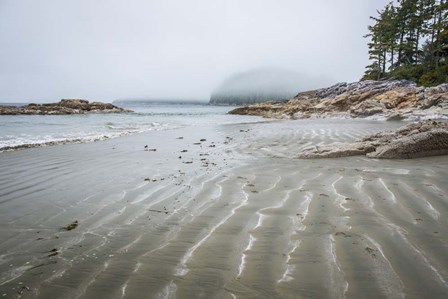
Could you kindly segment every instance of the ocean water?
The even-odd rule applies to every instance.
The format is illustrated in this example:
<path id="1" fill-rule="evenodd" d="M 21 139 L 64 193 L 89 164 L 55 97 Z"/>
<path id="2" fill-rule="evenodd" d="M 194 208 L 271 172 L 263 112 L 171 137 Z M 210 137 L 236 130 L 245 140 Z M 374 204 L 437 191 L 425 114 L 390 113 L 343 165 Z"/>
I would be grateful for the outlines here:
<path id="1" fill-rule="evenodd" d="M 167 130 L 188 126 L 205 126 L 210 124 L 239 122 L 244 120 L 251 121 L 254 117 L 245 117 L 233 116 L 225 114 L 233 107 L 212 106 L 204 104 L 178 104 L 143 102 L 119 102 L 119 106 L 133 110 L 135 112 L 120 114 L 94 114 L 72 115 L 38 115 L 0 116 L 0 151 L 29 147 L 77 142 L 90 142 L 145 132 Z"/>

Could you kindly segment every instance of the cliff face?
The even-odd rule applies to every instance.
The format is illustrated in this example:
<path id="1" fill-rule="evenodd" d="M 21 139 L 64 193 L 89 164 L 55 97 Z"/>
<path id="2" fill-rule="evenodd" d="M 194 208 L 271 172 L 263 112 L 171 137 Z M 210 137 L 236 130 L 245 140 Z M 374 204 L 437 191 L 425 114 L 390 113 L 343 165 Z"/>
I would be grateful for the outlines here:
<path id="1" fill-rule="evenodd" d="M 364 81 L 352 83 L 340 83 L 330 87 L 317 90 L 300 93 L 286 103 L 262 103 L 235 109 L 228 113 L 233 114 L 256 115 L 275 118 L 288 118 L 297 119 L 302 118 L 343 117 L 365 117 L 375 115 L 380 115 L 390 119 L 396 119 L 431 116 L 436 117 L 448 117 L 448 83 L 428 88 L 418 87 L 412 81 Z"/>
<path id="2" fill-rule="evenodd" d="M 57 103 L 43 104 L 29 104 L 21 107 L 11 106 L 0 106 L 0 115 L 59 115 L 74 114 L 97 113 L 118 113 L 133 112 L 108 103 L 94 102 L 90 103 L 88 100 L 72 99 L 64 99 Z"/>

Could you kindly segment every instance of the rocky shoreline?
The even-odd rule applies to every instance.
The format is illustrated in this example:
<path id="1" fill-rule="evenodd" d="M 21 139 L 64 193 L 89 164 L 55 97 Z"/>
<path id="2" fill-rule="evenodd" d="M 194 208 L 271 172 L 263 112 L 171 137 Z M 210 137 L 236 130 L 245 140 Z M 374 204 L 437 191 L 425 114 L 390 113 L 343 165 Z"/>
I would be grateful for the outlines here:
<path id="1" fill-rule="evenodd" d="M 133 111 L 121 108 L 109 103 L 95 102 L 90 102 L 86 100 L 76 99 L 63 99 L 57 103 L 39 104 L 31 103 L 24 106 L 0 106 L 0 115 L 64 115 L 75 114 L 98 113 L 125 113 Z"/>
<path id="2" fill-rule="evenodd" d="M 333 117 L 344 118 L 360 118 L 371 117 L 384 118 L 390 120 L 398 120 L 407 119 L 412 120 L 429 119 L 448 119 L 448 83 L 433 87 L 418 87 L 414 82 L 403 80 L 401 81 L 364 81 L 352 83 L 340 83 L 330 87 L 300 93 L 286 103 L 263 103 L 237 108 L 229 112 L 229 114 L 254 115 L 272 118 L 291 119 L 318 118 L 329 118 Z"/>
<path id="3" fill-rule="evenodd" d="M 300 93 L 292 99 L 285 103 L 261 103 L 232 110 L 228 114 L 255 115 L 272 118 L 287 119 L 330 118 L 373 118 L 391 120 L 425 120 L 409 124 L 393 132 L 383 132 L 372 135 L 350 144 L 340 143 L 318 146 L 313 146 L 298 153 L 297 158 L 309 159 L 316 158 L 333 158 L 360 155 L 365 155 L 371 158 L 404 159 L 448 154 L 448 123 L 434 121 L 430 119 L 448 120 L 448 83 L 433 87 L 418 87 L 412 81 L 363 81 L 348 84 L 342 83 L 326 88 Z"/>

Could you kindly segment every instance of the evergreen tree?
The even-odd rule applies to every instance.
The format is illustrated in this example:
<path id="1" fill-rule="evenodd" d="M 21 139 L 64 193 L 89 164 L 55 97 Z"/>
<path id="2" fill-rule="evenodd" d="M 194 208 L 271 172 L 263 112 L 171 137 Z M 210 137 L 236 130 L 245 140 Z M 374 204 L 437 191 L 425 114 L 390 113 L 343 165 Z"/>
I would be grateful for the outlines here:
<path id="1" fill-rule="evenodd" d="M 434 46 L 434 51 L 435 61 L 436 67 L 438 67 L 441 59 L 446 59 L 447 42 L 446 37 L 448 28 L 448 20 L 447 22 L 448 14 L 448 3 L 443 0 L 441 0 L 439 4 L 436 8 L 435 14 L 436 16 L 434 26 L 435 35 Z"/>
<path id="2" fill-rule="evenodd" d="M 368 45 L 369 49 L 369 59 L 374 62 L 368 66 L 368 71 L 371 75 L 375 74 L 377 81 L 386 73 L 386 67 L 388 62 L 391 61 L 391 65 L 393 65 L 394 51 L 396 47 L 395 42 L 396 37 L 395 26 L 396 26 L 395 19 L 396 12 L 393 6 L 390 4 L 382 11 L 378 11 L 379 16 L 378 18 L 372 17 L 370 18 L 375 21 L 374 25 L 368 27 L 370 33 L 364 37 L 371 37 L 371 41 Z"/>
<path id="3" fill-rule="evenodd" d="M 447 67 L 448 59 L 448 5 L 447 0 L 397 0 L 396 6 L 391 2 L 382 10 L 377 11 L 378 17 L 371 17 L 373 24 L 368 27 L 369 33 L 365 36 L 370 39 L 368 44 L 369 50 L 369 58 L 372 62 L 367 68 L 363 79 L 370 79 L 379 80 L 384 78 L 413 79 L 418 83 L 432 85 L 448 81 Z"/>

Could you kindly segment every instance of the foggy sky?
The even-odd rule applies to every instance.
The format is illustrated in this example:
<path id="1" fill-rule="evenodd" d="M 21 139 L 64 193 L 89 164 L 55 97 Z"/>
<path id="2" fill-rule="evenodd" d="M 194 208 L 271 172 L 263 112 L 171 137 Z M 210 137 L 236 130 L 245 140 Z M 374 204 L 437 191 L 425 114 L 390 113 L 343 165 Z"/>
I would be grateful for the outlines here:
<path id="1" fill-rule="evenodd" d="M 297 72 L 313 81 L 312 85 L 316 86 L 343 81 L 356 81 L 361 77 L 368 62 L 366 34 L 370 16 L 383 7 L 390 0 L 162 0 L 0 0 L 0 102 L 47 102 L 67 98 L 82 98 L 107 101 L 123 98 L 169 98 L 208 99 L 212 91 L 221 84 L 223 80 L 234 73 L 260 67 L 278 67 Z"/>

